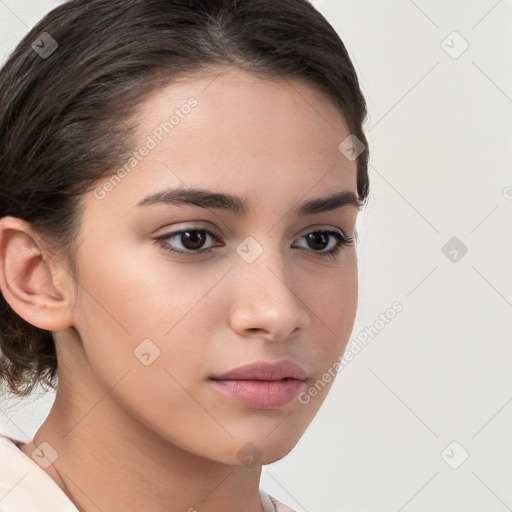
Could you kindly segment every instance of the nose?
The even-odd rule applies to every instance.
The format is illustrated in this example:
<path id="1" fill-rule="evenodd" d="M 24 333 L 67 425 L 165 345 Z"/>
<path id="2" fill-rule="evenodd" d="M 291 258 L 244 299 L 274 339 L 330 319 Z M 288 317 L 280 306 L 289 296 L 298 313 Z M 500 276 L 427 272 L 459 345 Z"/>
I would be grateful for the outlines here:
<path id="1" fill-rule="evenodd" d="M 282 258 L 266 250 L 257 260 L 249 264 L 243 261 L 238 262 L 235 268 L 236 292 L 232 295 L 231 326 L 240 336 L 247 337 L 263 338 L 269 341 L 276 341 L 295 337 L 308 327 L 310 320 L 310 313 L 306 304 L 307 298 L 301 296 L 301 287 L 296 284 L 300 281 L 293 274 L 293 269 L 287 268 Z"/>

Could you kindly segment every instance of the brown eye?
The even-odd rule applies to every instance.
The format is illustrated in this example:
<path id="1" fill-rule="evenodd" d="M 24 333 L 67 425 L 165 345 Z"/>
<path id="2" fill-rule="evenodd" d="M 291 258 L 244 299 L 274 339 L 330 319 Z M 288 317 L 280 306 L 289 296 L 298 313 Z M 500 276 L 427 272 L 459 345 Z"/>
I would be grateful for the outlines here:
<path id="1" fill-rule="evenodd" d="M 155 238 L 159 245 L 165 250 L 171 253 L 187 256 L 191 256 L 198 255 L 212 251 L 215 247 L 214 246 L 203 248 L 209 237 L 220 241 L 220 236 L 206 229 L 197 228 L 188 228 L 188 229 L 177 231 Z M 328 257 L 335 258 L 343 246 L 353 245 L 354 238 L 347 236 L 340 231 L 332 230 L 317 230 L 306 235 L 300 238 L 306 240 L 309 249 L 321 257 Z M 177 244 L 182 246 L 178 248 L 173 248 Z M 324 250 L 330 246 L 330 250 Z M 169 242 L 175 240 L 172 244 Z"/>
<path id="2" fill-rule="evenodd" d="M 207 237 L 205 230 L 197 231 L 199 230 L 193 230 L 191 231 L 184 231 L 179 235 L 179 239 L 182 245 L 188 250 L 197 250 L 201 249 L 204 244 Z"/>
<path id="3" fill-rule="evenodd" d="M 350 237 L 339 231 L 331 230 L 322 230 L 309 233 L 301 238 L 306 239 L 308 246 L 316 252 L 322 257 L 336 257 L 336 256 L 344 245 L 352 245 L 354 238 Z M 329 240 L 333 236 L 336 240 L 332 249 L 325 251 L 326 247 L 329 247 Z"/>
<path id="4" fill-rule="evenodd" d="M 199 229 L 189 228 L 164 235 L 156 238 L 162 248 L 172 253 L 176 253 L 186 255 L 192 255 L 207 252 L 213 249 L 213 247 L 203 249 L 203 248 L 209 236 L 217 240 L 218 238 L 216 234 L 206 229 Z M 172 248 L 176 244 L 181 245 L 178 249 Z M 174 241 L 172 245 L 169 241 Z"/>

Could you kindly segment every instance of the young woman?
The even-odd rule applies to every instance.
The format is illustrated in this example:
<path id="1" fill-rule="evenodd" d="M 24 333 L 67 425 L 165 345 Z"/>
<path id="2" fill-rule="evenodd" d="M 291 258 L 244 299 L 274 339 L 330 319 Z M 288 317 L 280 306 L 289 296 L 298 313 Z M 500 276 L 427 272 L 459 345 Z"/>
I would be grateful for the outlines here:
<path id="1" fill-rule="evenodd" d="M 264 512 L 292 510 L 259 487 L 261 466 L 282 459 L 297 443 L 326 398 L 353 327 L 358 290 L 355 222 L 368 196 L 368 148 L 362 125 L 366 118 L 366 106 L 349 54 L 330 23 L 305 0 L 72 0 L 53 10 L 23 39 L 0 71 L 0 224 L 1 346 L 0 376 L 12 394 L 25 397 L 38 382 L 57 390 L 50 413 L 29 443 L 4 435 L 0 437 L 0 511 L 154 511 Z"/>

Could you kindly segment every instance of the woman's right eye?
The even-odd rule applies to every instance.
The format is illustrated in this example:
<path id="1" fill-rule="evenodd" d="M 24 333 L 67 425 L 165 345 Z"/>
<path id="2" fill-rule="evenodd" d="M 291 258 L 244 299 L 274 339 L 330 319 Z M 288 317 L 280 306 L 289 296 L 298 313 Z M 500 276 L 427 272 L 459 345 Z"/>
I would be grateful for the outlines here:
<path id="1" fill-rule="evenodd" d="M 186 255 L 196 255 L 211 251 L 215 247 L 210 247 L 206 249 L 200 249 L 204 244 L 207 237 L 218 239 L 217 235 L 209 230 L 205 229 L 185 229 L 164 235 L 155 239 L 160 247 L 169 252 Z M 177 239 L 186 250 L 172 248 L 167 240 Z"/>

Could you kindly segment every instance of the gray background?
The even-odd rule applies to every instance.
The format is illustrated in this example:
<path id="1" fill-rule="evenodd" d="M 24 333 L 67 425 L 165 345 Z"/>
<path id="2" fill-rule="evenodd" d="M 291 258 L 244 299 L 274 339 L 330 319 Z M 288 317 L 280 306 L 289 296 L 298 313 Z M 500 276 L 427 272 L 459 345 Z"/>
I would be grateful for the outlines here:
<path id="1" fill-rule="evenodd" d="M 476 511 L 499 512 L 512 509 L 512 389 L 510 376 L 512 320 L 512 151 L 512 0 L 319 0 L 313 2 L 338 30 L 355 64 L 370 109 L 367 126 L 371 155 L 371 199 L 359 220 L 360 303 L 352 340 L 364 332 L 373 332 L 367 344 L 339 374 L 326 402 L 295 449 L 285 459 L 263 468 L 261 487 L 302 512 L 377 511 Z M 2 63 L 23 35 L 60 1 L 0 0 L 0 58 Z M 25 440 L 34 434 L 49 411 L 54 395 L 37 395 L 27 400 L 2 405 L 0 431 Z M 398 300 L 404 309 L 382 329 L 375 322 Z M 453 246 L 443 247 L 454 236 Z"/>

